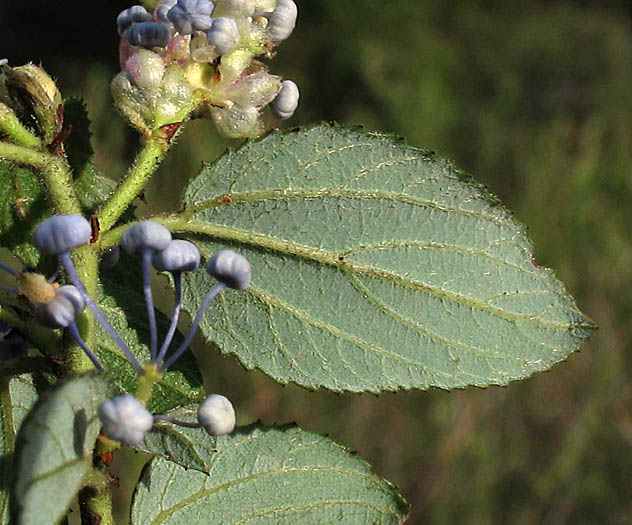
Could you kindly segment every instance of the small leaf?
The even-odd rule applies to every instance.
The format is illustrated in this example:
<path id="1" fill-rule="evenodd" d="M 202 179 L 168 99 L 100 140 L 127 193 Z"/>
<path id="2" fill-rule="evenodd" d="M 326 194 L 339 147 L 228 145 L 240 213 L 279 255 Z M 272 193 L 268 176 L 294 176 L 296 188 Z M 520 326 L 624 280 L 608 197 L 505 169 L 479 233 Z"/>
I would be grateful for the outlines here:
<path id="1" fill-rule="evenodd" d="M 46 217 L 48 210 L 45 194 L 36 174 L 29 170 L 4 161 L 0 161 L 0 178 L 2 184 L 0 191 L 0 246 L 8 248 L 26 264 L 35 267 L 40 259 L 40 254 L 31 243 L 31 234 L 36 224 Z"/>
<path id="2" fill-rule="evenodd" d="M 75 180 L 75 186 L 83 211 L 84 215 L 88 216 L 93 213 L 106 201 L 116 188 L 116 183 L 100 174 L 92 162 L 89 162 L 85 164 L 81 173 Z"/>
<path id="3" fill-rule="evenodd" d="M 55 523 L 64 516 L 73 498 L 82 486 L 84 478 L 91 468 L 93 447 L 101 426 L 97 414 L 98 405 L 106 398 L 107 386 L 102 376 L 77 376 L 61 384 L 36 404 L 18 432 L 14 469 L 16 473 L 11 495 L 11 507 L 13 519 L 16 524 L 26 524 L 47 522 Z"/>
<path id="4" fill-rule="evenodd" d="M 122 253 L 118 265 L 112 270 L 101 274 L 103 283 L 99 303 L 108 320 L 119 333 L 141 364 L 149 360 L 149 332 L 145 301 L 142 291 L 142 276 L 140 259 Z M 202 378 L 192 352 L 187 351 L 154 387 L 153 395 L 147 408 L 154 412 L 164 412 L 177 406 L 188 404 L 203 397 Z M 101 326 L 97 324 L 97 354 L 105 369 L 112 372 L 117 381 L 117 386 L 121 391 L 135 392 L 137 373 L 119 348 Z M 157 310 L 156 315 L 160 342 L 169 328 L 169 319 Z M 176 349 L 183 341 L 182 335 L 177 331 L 170 349 Z"/>
<path id="5" fill-rule="evenodd" d="M 200 330 L 226 352 L 236 354 L 248 369 L 257 367 L 280 383 L 294 382 L 309 388 L 323 387 L 336 391 L 378 391 L 414 388 L 502 385 L 546 369 L 565 358 L 585 341 L 593 328 L 552 272 L 533 263 L 533 248 L 522 227 L 497 201 L 469 178 L 429 152 L 413 148 L 392 137 L 338 126 L 319 125 L 306 129 L 268 135 L 220 158 L 189 183 L 184 200 L 186 210 L 174 226 L 192 233 L 206 257 L 228 245 L 248 257 L 253 269 L 253 284 L 244 292 L 225 291 L 205 316 Z M 187 276 L 184 308 L 193 313 L 214 281 L 202 271 Z"/>
<path id="6" fill-rule="evenodd" d="M 34 227 L 50 215 L 45 193 L 37 175 L 30 170 L 0 160 L 0 179 L 3 183 L 0 193 L 0 246 L 8 248 L 28 266 L 37 267 L 42 255 L 31 243 L 31 237 Z M 92 163 L 88 162 L 75 182 L 77 194 L 87 216 L 103 203 L 116 187 L 116 183 L 100 175 Z"/>
<path id="7" fill-rule="evenodd" d="M 69 129 L 70 133 L 64 144 L 64 150 L 68 158 L 68 161 L 75 177 L 81 176 L 86 168 L 95 168 L 90 162 L 94 154 L 91 144 L 90 120 L 83 100 L 72 97 L 64 101 L 64 120 L 63 124 L 65 128 Z"/>
<path id="8" fill-rule="evenodd" d="M 24 419 L 37 399 L 37 391 L 32 374 L 23 374 L 18 376 L 9 377 L 5 376 L 0 377 L 0 493 L 0 524 L 5 525 L 10 523 L 9 500 L 9 483 L 13 476 L 12 459 L 16 434 Z"/>
<path id="9" fill-rule="evenodd" d="M 408 514 L 408 505 L 393 485 L 375 475 L 365 461 L 323 436 L 301 430 L 293 426 L 273 427 L 252 426 L 239 428 L 233 434 L 212 439 L 199 429 L 196 447 L 205 439 L 214 445 L 215 454 L 209 458 L 207 473 L 186 469 L 165 459 L 155 457 L 146 469 L 136 490 L 132 510 L 132 524 L 161 523 L 186 524 L 227 523 L 372 523 L 402 523 Z"/>

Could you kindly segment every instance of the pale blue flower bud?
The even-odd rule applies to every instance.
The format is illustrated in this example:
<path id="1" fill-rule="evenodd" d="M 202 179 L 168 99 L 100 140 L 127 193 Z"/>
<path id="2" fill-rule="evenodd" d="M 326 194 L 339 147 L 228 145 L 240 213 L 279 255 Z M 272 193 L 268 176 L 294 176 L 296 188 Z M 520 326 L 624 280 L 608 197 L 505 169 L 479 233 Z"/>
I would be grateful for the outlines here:
<path id="1" fill-rule="evenodd" d="M 217 49 L 221 56 L 227 54 L 233 49 L 239 38 L 239 32 L 237 24 L 232 18 L 222 17 L 213 19 L 211 28 L 206 33 L 208 43 L 214 45 Z"/>
<path id="2" fill-rule="evenodd" d="M 99 416 L 103 425 L 104 434 L 110 439 L 117 441 L 129 446 L 138 445 L 153 426 L 153 416 L 138 399 L 131 395 L 125 394 L 113 398 L 102 403 L 99 407 Z"/>
<path id="3" fill-rule="evenodd" d="M 194 31 L 207 31 L 211 26 L 212 21 L 210 15 L 215 5 L 209 0 L 178 0 L 177 4 L 172 7 L 168 12 L 167 16 L 180 34 L 190 34 Z"/>
<path id="4" fill-rule="evenodd" d="M 138 23 L 133 24 L 127 32 L 127 38 L 129 43 L 134 46 L 146 48 L 161 47 L 166 47 L 169 43 L 171 36 L 169 29 L 161 23 L 150 21 Z"/>
<path id="5" fill-rule="evenodd" d="M 184 240 L 172 240 L 170 244 L 163 251 L 155 252 L 152 256 L 152 264 L 157 270 L 162 271 L 176 272 L 193 271 L 198 267 L 201 259 L 199 251 L 196 246 L 189 242 Z"/>
<path id="6" fill-rule="evenodd" d="M 269 16 L 269 23 L 267 27 L 268 36 L 272 42 L 280 42 L 288 38 L 292 33 L 295 27 L 298 13 L 297 7 L 293 0 L 279 0 L 276 8 Z"/>
<path id="7" fill-rule="evenodd" d="M 298 105 L 300 95 L 298 87 L 292 80 L 286 80 L 282 82 L 281 89 L 275 99 L 271 102 L 270 107 L 273 113 L 277 118 L 284 119 L 290 118 L 294 113 Z"/>
<path id="8" fill-rule="evenodd" d="M 151 221 L 144 221 L 136 224 L 126 230 L 121 237 L 121 245 L 128 254 L 135 255 L 141 255 L 142 252 L 147 249 L 154 251 L 161 251 L 167 248 L 172 239 L 169 230 L 164 226 L 158 223 Z"/>
<path id="9" fill-rule="evenodd" d="M 171 8 L 177 4 L 177 0 L 165 0 L 157 7 L 155 13 L 156 13 L 156 17 L 159 21 L 164 23 L 170 25 L 172 24 L 168 17 L 168 13 Z"/>
<path id="10" fill-rule="evenodd" d="M 231 288 L 239 290 L 244 290 L 250 284 L 251 278 L 251 266 L 245 257 L 231 250 L 225 249 L 213 255 L 206 265 L 206 271 L 211 275 Z"/>
<path id="11" fill-rule="evenodd" d="M 92 234 L 92 229 L 89 222 L 83 217 L 78 215 L 55 215 L 40 223 L 35 230 L 33 234 L 33 241 L 36 247 L 43 253 L 53 255 L 58 255 L 81 245 L 88 243 Z"/>
<path id="12" fill-rule="evenodd" d="M 121 35 L 133 24 L 140 22 L 152 21 L 152 16 L 142 5 L 135 5 L 121 12 L 117 18 L 117 22 L 118 34 Z"/>
<path id="13" fill-rule="evenodd" d="M 52 328 L 65 328 L 72 324 L 85 308 L 85 301 L 81 293 L 75 286 L 70 285 L 66 285 L 57 289 L 54 298 L 46 303 L 38 304 L 35 311 L 35 316 L 40 324 Z"/>
<path id="14" fill-rule="evenodd" d="M 234 429 L 236 421 L 235 411 L 231 402 L 224 396 L 217 394 L 213 394 L 205 398 L 205 399 L 199 406 L 197 414 L 199 422 L 208 433 L 213 436 L 219 436 L 231 433 Z"/>

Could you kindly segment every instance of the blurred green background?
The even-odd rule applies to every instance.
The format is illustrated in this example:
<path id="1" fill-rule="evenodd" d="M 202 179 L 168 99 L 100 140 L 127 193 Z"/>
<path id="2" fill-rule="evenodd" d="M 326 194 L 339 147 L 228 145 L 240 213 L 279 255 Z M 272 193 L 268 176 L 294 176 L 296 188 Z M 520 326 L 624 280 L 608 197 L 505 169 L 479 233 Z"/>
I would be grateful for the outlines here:
<path id="1" fill-rule="evenodd" d="M 303 428 L 325 433 L 366 458 L 380 475 L 398 485 L 413 507 L 409 523 L 545 523 L 632 523 L 632 291 L 630 285 L 632 274 L 632 138 L 632 4 L 628 1 L 536 1 L 528 2 L 456 1 L 299 0 L 299 24 L 292 38 L 280 46 L 270 70 L 298 82 L 302 96 L 299 110 L 288 126 L 330 119 L 404 135 L 410 144 L 430 148 L 486 184 L 529 228 L 538 263 L 555 269 L 581 307 L 601 328 L 586 347 L 550 371 L 504 388 L 417 392 L 380 395 L 339 395 L 278 386 L 258 372 L 245 372 L 232 357 L 223 357 L 199 344 L 196 352 L 204 363 L 209 389 L 227 394 L 236 403 L 242 424 L 259 418 L 267 423 L 295 421 Z M 66 94 L 84 97 L 92 117 L 97 166 L 112 179 L 122 176 L 139 143 L 111 107 L 107 84 L 117 69 L 115 15 L 130 4 L 125 2 L 3 2 L 0 6 L 0 40 L 11 65 L 40 60 Z M 203 160 L 214 160 L 231 143 L 220 138 L 207 121 L 191 123 L 147 192 L 148 206 L 138 203 L 140 215 L 176 206 L 175 198 Z"/>

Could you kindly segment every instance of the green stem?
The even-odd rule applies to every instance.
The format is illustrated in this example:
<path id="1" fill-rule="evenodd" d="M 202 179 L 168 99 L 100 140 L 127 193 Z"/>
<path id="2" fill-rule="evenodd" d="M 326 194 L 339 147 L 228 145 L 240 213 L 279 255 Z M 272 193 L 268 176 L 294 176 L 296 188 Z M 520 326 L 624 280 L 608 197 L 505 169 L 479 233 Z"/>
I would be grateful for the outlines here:
<path id="1" fill-rule="evenodd" d="M 116 222 L 131 203 L 140 193 L 149 179 L 165 156 L 169 149 L 171 143 L 160 136 L 154 136 L 147 141 L 130 170 L 127 176 L 118 187 L 116 191 L 99 212 L 98 217 L 101 232 L 107 232 Z"/>
<path id="2" fill-rule="evenodd" d="M 137 380 L 138 386 L 136 394 L 136 398 L 146 405 L 152 395 L 154 382 L 155 383 L 161 379 L 162 375 L 155 364 L 148 363 L 145 368 L 145 373 L 138 376 Z"/>
<path id="3" fill-rule="evenodd" d="M 98 252 L 93 245 L 91 246 L 85 246 L 80 249 L 74 251 L 72 255 L 74 265 L 87 291 L 92 298 L 96 297 L 97 286 Z M 67 368 L 70 372 L 78 373 L 94 369 L 94 366 L 81 347 L 74 342 L 68 346 L 66 354 L 67 364 Z M 77 321 L 77 325 L 83 339 L 90 349 L 95 351 L 96 336 L 95 332 L 96 322 L 94 317 L 90 310 L 87 308 Z"/>
<path id="4" fill-rule="evenodd" d="M 32 167 L 41 173 L 44 182 L 55 213 L 66 214 L 81 214 L 81 207 L 73 183 L 71 172 L 65 159 L 45 152 L 32 150 L 22 146 L 0 142 L 0 158 L 5 160 Z"/>
<path id="5" fill-rule="evenodd" d="M 84 489 L 80 494 L 81 523 L 86 525 L 90 524 L 99 523 L 99 525 L 114 525 L 114 520 L 112 510 L 112 495 L 110 486 L 100 490 Z"/>
<path id="6" fill-rule="evenodd" d="M 35 149 L 41 148 L 42 144 L 39 138 L 34 134 L 24 127 L 12 110 L 4 104 L 0 103 L 0 131 L 10 136 L 13 141 L 22 146 Z"/>

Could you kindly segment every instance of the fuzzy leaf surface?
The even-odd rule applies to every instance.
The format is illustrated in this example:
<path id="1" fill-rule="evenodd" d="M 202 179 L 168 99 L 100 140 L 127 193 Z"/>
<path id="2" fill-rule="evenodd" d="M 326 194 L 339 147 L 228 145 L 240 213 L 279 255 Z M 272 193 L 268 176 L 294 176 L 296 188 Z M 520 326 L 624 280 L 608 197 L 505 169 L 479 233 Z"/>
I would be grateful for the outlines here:
<path id="1" fill-rule="evenodd" d="M 64 516 L 73 498 L 82 486 L 84 477 L 92 466 L 92 453 L 101 425 L 97 415 L 98 406 L 106 398 L 108 387 L 103 377 L 91 375 L 75 377 L 59 385 L 36 404 L 21 427 L 16 440 L 15 474 L 11 495 L 11 507 L 13 523 L 20 524 L 43 523 L 56 523 Z"/>
<path id="2" fill-rule="evenodd" d="M 211 306 L 201 325 L 202 333 L 228 353 L 235 354 L 247 369 L 258 368 L 281 383 L 294 382 L 309 388 L 323 387 L 336 391 L 378 391 L 416 388 L 503 385 L 546 369 L 565 358 L 584 342 L 593 329 L 551 270 L 536 266 L 525 230 L 493 196 L 447 162 L 426 151 L 406 146 L 400 139 L 353 128 L 319 125 L 305 129 L 273 133 L 227 154 L 201 172 L 186 188 L 183 213 L 173 226 L 192 235 L 206 257 L 226 246 L 245 254 L 253 268 L 253 284 L 244 292 L 227 291 Z M 188 275 L 184 307 L 192 313 L 214 281 L 203 271 Z"/>
<path id="3" fill-rule="evenodd" d="M 142 443 L 135 447 L 139 451 L 155 456 L 159 456 L 186 468 L 208 473 L 210 469 L 217 450 L 217 442 L 218 438 L 208 435 L 203 429 L 187 428 L 163 422 L 157 422 L 151 432 L 148 433 Z M 197 422 L 197 409 L 199 404 L 180 407 L 169 412 L 169 416 L 182 421 Z"/>
<path id="4" fill-rule="evenodd" d="M 37 391 L 32 374 L 23 374 L 11 377 L 2 375 L 0 379 L 0 504 L 0 524 L 5 525 L 10 524 L 9 493 L 9 488 L 13 470 L 13 453 L 16 435 L 25 417 L 37 400 Z"/>
<path id="5" fill-rule="evenodd" d="M 195 441 L 209 440 L 215 450 L 206 473 L 187 469 L 166 459 L 154 458 L 146 469 L 136 490 L 132 510 L 132 524 L 143 524 L 270 523 L 361 523 L 382 524 L 401 523 L 408 515 L 408 505 L 393 485 L 375 475 L 365 461 L 323 436 L 301 430 L 293 426 L 272 427 L 252 426 L 237 429 L 233 434 L 211 439 L 201 429 Z"/>
<path id="6" fill-rule="evenodd" d="M 141 364 L 147 362 L 150 356 L 149 345 L 150 338 L 145 301 L 142 289 L 142 276 L 140 259 L 122 253 L 120 262 L 113 270 L 101 273 L 103 285 L 100 296 L 99 305 L 111 324 L 119 333 Z M 202 378 L 192 352 L 188 351 L 164 374 L 162 379 L 154 386 L 153 394 L 148 406 L 152 412 L 164 412 L 178 406 L 182 406 L 203 398 Z M 133 393 L 136 389 L 136 371 L 104 329 L 97 322 L 97 354 L 105 369 L 112 372 L 117 388 L 123 391 Z M 157 310 L 156 316 L 160 344 L 168 329 L 170 319 Z M 178 348 L 183 339 L 182 335 L 177 331 L 170 349 Z"/>

